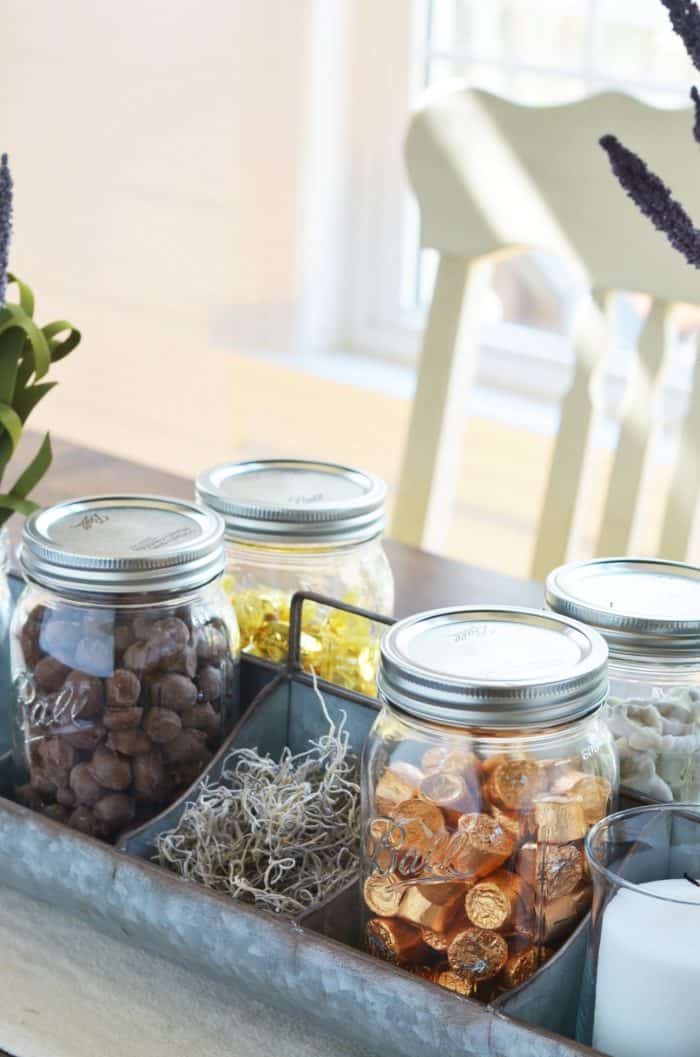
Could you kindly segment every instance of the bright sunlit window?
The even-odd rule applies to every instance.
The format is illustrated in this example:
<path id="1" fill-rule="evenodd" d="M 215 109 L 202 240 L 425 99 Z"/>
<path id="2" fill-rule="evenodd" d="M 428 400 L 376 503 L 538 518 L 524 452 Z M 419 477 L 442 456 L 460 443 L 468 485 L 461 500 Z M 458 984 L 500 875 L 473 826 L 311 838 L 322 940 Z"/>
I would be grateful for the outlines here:
<path id="1" fill-rule="evenodd" d="M 415 83 L 417 92 L 455 78 L 526 104 L 539 105 L 567 102 L 595 92 L 613 89 L 636 95 L 656 106 L 688 106 L 688 87 L 695 79 L 693 68 L 659 0 L 429 0 L 418 3 L 418 24 Z M 520 324 L 559 332 L 567 329 L 574 293 L 564 274 L 546 257 L 537 253 L 499 266 L 487 322 Z M 435 252 L 418 250 L 418 225 L 414 206 L 408 205 L 406 225 L 415 239 L 407 238 L 402 302 L 406 312 L 424 312 L 430 300 L 437 260 Z"/>

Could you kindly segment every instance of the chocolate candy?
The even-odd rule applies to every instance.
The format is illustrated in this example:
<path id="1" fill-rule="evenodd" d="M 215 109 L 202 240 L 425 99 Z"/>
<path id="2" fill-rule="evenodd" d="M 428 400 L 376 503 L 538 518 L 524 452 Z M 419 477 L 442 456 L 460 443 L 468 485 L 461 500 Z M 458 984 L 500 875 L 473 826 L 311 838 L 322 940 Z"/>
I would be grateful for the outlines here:
<path id="1" fill-rule="evenodd" d="M 212 702 L 219 700 L 222 690 L 222 679 L 220 669 L 216 668 L 211 665 L 204 665 L 200 671 L 197 686 L 198 686 L 199 696 L 203 701 Z"/>
<path id="2" fill-rule="evenodd" d="M 166 785 L 162 755 L 157 750 L 136 756 L 133 761 L 133 787 L 137 795 L 146 799 L 157 799 L 162 796 Z"/>
<path id="3" fill-rule="evenodd" d="M 96 780 L 106 789 L 121 791 L 129 787 L 132 777 L 131 765 L 127 759 L 108 749 L 106 745 L 97 747 L 94 753 L 89 767 Z"/>
<path id="4" fill-rule="evenodd" d="M 78 804 L 86 806 L 93 806 L 104 794 L 105 790 L 96 778 L 91 765 L 86 762 L 81 762 L 72 769 L 69 780 L 70 787 Z"/>
<path id="5" fill-rule="evenodd" d="M 72 670 L 66 678 L 63 687 L 65 702 L 64 713 L 73 720 L 85 720 L 93 718 L 99 715 L 104 705 L 104 686 L 100 678 L 80 670 Z"/>
<path id="6" fill-rule="evenodd" d="M 104 712 L 103 721 L 106 728 L 111 731 L 126 729 L 136 727 L 141 723 L 144 709 L 138 707 L 130 708 L 109 708 Z"/>
<path id="7" fill-rule="evenodd" d="M 175 738 L 162 745 L 162 756 L 165 763 L 183 764 L 200 759 L 206 760 L 206 733 L 195 729 L 180 730 Z"/>
<path id="8" fill-rule="evenodd" d="M 205 731 L 209 735 L 214 735 L 220 730 L 221 722 L 221 718 L 210 703 L 206 702 L 186 711 L 181 714 L 181 719 L 183 728 L 194 728 Z"/>
<path id="9" fill-rule="evenodd" d="M 119 830 L 125 827 L 133 817 L 135 808 L 134 801 L 123 793 L 111 793 L 100 799 L 95 805 L 93 810 L 96 821 L 109 831 Z"/>
<path id="10" fill-rule="evenodd" d="M 34 670 L 34 676 L 36 684 L 39 689 L 50 693 L 59 691 L 62 688 L 70 669 L 61 662 L 49 656 L 45 656 L 39 660 Z"/>
<path id="11" fill-rule="evenodd" d="M 154 703 L 165 709 L 169 709 L 175 712 L 182 712 L 193 707 L 197 703 L 198 689 L 194 682 L 182 674 L 173 673 L 164 676 L 152 686 L 152 699 Z"/>
<path id="12" fill-rule="evenodd" d="M 94 835 L 97 830 L 97 823 L 93 812 L 87 806 L 79 805 L 69 816 L 67 823 L 70 827 L 89 835 Z"/>
<path id="13" fill-rule="evenodd" d="M 176 712 L 165 708 L 154 707 L 149 710 L 144 720 L 144 729 L 153 742 L 157 744 L 164 744 L 175 739 L 182 730 L 182 721 Z"/>
<path id="14" fill-rule="evenodd" d="M 117 709 L 133 707 L 137 704 L 141 691 L 141 684 L 135 673 L 126 669 L 118 669 L 106 680 L 105 689 L 106 703 L 108 707 Z"/>
<path id="15" fill-rule="evenodd" d="M 113 730 L 108 736 L 106 740 L 107 747 L 115 752 L 128 756 L 132 756 L 147 753 L 152 749 L 152 742 L 147 733 L 138 727 L 134 727 L 129 729 Z"/>
<path id="16" fill-rule="evenodd" d="M 146 820 L 196 781 L 220 743 L 227 726 L 232 690 L 233 666 L 226 623 L 215 616 L 203 620 L 201 609 L 182 606 L 175 610 L 86 609 L 68 604 L 51 608 L 36 605 L 15 635 L 24 666 L 17 681 L 25 739 L 26 776 L 16 793 L 22 802 L 87 834 L 113 840 L 124 827 Z"/>

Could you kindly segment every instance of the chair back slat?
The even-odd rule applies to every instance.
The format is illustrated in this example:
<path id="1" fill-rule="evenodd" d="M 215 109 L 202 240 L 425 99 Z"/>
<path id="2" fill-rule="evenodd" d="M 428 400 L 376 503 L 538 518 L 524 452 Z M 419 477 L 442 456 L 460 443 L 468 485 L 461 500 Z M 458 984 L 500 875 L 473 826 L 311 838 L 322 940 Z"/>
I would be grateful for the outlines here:
<path id="1" fill-rule="evenodd" d="M 596 550 L 597 556 L 622 555 L 640 551 L 638 519 L 649 478 L 661 421 L 662 380 L 670 352 L 672 328 L 670 319 L 672 306 L 656 299 L 651 306 L 638 340 L 637 354 L 627 379 L 620 417 L 619 436 L 608 485 Z"/>
<path id="2" fill-rule="evenodd" d="M 672 474 L 670 489 L 663 522 L 658 553 L 665 558 L 681 560 L 687 555 L 698 522 L 698 498 L 700 494 L 700 352 L 696 351 L 696 356 L 687 414 L 681 428 L 679 447 Z"/>
<path id="3" fill-rule="evenodd" d="M 610 304 L 606 292 L 596 291 L 593 297 L 579 305 L 574 328 L 574 366 L 572 383 L 561 404 L 560 424 L 540 516 L 531 568 L 532 577 L 542 580 L 552 568 L 566 561 L 580 533 L 580 526 L 586 510 L 584 484 L 591 481 L 592 442 L 600 421 L 602 410 L 599 388 L 609 346 Z"/>
<path id="4" fill-rule="evenodd" d="M 590 448 L 602 415 L 598 389 L 611 340 L 604 291 L 627 290 L 651 295 L 653 308 L 640 339 L 638 359 L 626 391 L 619 438 L 595 552 L 624 553 L 636 543 L 641 493 L 648 482 L 664 365 L 668 354 L 667 318 L 674 302 L 698 303 L 699 278 L 622 193 L 597 142 L 603 133 L 614 130 L 664 177 L 693 217 L 700 219 L 700 158 L 692 165 L 692 111 L 659 110 L 617 93 L 604 93 L 566 106 L 524 107 L 478 90 L 462 88 L 430 93 L 410 123 L 406 143 L 407 168 L 420 208 L 422 245 L 436 249 L 441 258 L 428 324 L 398 489 L 392 533 L 407 542 L 439 549 L 445 545 L 463 445 L 465 419 L 478 358 L 479 299 L 484 290 L 484 275 L 476 263 L 519 250 L 541 250 L 557 255 L 594 295 L 576 330 L 573 381 L 561 404 L 561 420 L 539 520 L 531 570 L 538 579 L 575 552 L 595 486 Z M 692 532 L 700 474 L 700 378 L 696 371 L 693 401 L 685 424 L 660 545 L 664 554 L 684 555 Z"/>
<path id="5" fill-rule="evenodd" d="M 480 323 L 484 294 L 490 283 L 491 271 L 488 260 L 470 263 L 459 255 L 443 254 L 439 262 L 434 293 L 424 338 L 412 420 L 405 444 L 400 478 L 402 485 L 398 492 L 392 523 L 392 536 L 400 541 L 422 545 L 428 549 L 438 551 L 445 545 L 450 518 L 444 514 L 450 510 L 456 488 L 466 412 L 478 356 Z"/>

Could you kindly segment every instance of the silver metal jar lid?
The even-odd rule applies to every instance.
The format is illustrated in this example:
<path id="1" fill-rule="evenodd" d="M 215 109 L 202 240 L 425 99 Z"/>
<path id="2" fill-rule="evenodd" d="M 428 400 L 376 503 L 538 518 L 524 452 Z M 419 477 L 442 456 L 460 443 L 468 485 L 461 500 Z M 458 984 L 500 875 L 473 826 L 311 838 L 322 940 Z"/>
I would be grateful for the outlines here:
<path id="1" fill-rule="evenodd" d="M 571 620 L 542 611 L 501 606 L 484 608 L 475 606 L 443 609 L 415 615 L 392 625 L 382 641 L 378 684 L 381 695 L 394 705 L 421 718 L 448 724 L 504 729 L 532 728 L 555 725 L 577 719 L 598 710 L 607 694 L 607 647 L 601 635 Z"/>
<path id="2" fill-rule="evenodd" d="M 554 570 L 546 581 L 546 601 L 550 609 L 578 620 L 598 629 L 608 642 L 611 656 L 652 660 L 657 659 L 687 661 L 694 656 L 700 660 L 700 567 L 677 562 L 654 559 L 613 557 L 564 565 Z"/>
<path id="3" fill-rule="evenodd" d="M 35 512 L 25 521 L 20 558 L 27 579 L 53 590 L 97 594 L 124 594 L 191 590 L 203 586 L 222 573 L 225 561 L 224 526 L 220 516 L 193 503 L 169 498 L 134 495 L 109 495 L 76 499 Z"/>
<path id="4" fill-rule="evenodd" d="M 224 516 L 228 537 L 245 541 L 295 543 L 311 541 L 331 543 L 360 542 L 379 535 L 384 528 L 386 487 L 382 480 L 371 474 L 336 464 L 304 460 L 277 459 L 223 464 L 203 472 L 196 481 L 197 500 Z"/>

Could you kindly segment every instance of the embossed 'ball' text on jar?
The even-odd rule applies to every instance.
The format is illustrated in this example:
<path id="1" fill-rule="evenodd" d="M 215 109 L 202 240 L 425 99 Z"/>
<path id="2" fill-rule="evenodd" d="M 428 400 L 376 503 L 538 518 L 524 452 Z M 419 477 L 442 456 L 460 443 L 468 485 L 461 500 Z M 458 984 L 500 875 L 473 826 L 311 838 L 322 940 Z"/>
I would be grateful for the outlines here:
<path id="1" fill-rule="evenodd" d="M 608 642 L 610 691 L 605 713 L 619 753 L 621 787 L 654 801 L 697 801 L 700 797 L 700 567 L 659 559 L 606 558 L 565 565 L 553 571 L 546 580 L 546 601 L 550 609 L 578 620 L 599 631 Z"/>
<path id="2" fill-rule="evenodd" d="M 572 931 L 590 906 L 591 891 L 583 844 L 588 828 L 608 813 L 617 792 L 617 764 L 612 738 L 600 715 L 607 691 L 607 649 L 602 636 L 570 620 L 535 610 L 500 607 L 464 607 L 419 614 L 393 625 L 382 641 L 378 688 L 383 707 L 366 742 L 362 763 L 362 889 L 369 952 L 454 990 L 486 1000 L 523 982 Z"/>
<path id="3" fill-rule="evenodd" d="M 381 541 L 385 522 L 385 484 L 372 474 L 331 463 L 282 459 L 220 465 L 201 474 L 196 481 L 197 500 L 224 516 L 228 554 L 224 586 L 237 615 L 243 651 L 279 664 L 286 662 L 291 598 L 299 590 L 320 594 L 382 615 L 392 615 L 394 600 L 393 576 Z M 361 617 L 308 602 L 303 607 L 301 649 L 303 667 L 336 684 L 374 697 L 379 650 L 379 632 Z"/>
<path id="4" fill-rule="evenodd" d="M 18 600 L 11 626 L 11 663 L 15 688 L 14 743 L 15 795 L 20 802 L 80 831 L 109 840 L 158 813 L 197 779 L 229 730 L 237 712 L 239 638 L 235 618 L 219 584 L 224 565 L 223 524 L 218 516 L 190 502 L 149 496 L 99 496 L 66 502 L 31 515 L 25 523 L 20 559 L 27 584 Z"/>

